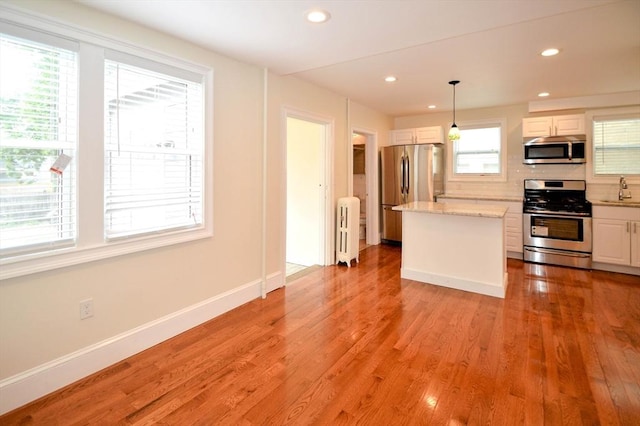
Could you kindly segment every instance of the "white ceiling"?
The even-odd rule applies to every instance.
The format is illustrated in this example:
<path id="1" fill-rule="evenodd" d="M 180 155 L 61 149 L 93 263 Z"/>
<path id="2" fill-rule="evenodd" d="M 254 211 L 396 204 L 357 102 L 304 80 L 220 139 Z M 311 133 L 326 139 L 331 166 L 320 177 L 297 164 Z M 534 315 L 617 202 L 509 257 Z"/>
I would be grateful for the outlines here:
<path id="1" fill-rule="evenodd" d="M 80 3 L 170 34 L 248 63 L 266 67 L 276 74 L 295 76 L 344 95 L 357 102 L 393 116 L 425 113 L 429 104 L 437 104 L 436 112 L 452 109 L 452 91 L 448 80 L 462 80 L 456 88 L 456 109 L 463 109 L 518 104 L 538 100 L 537 92 L 551 92 L 551 99 L 635 91 L 640 90 L 640 0 L 315 0 L 75 0 Z M 305 21 L 303 13 L 316 7 L 331 12 L 332 17 L 326 24 L 310 24 Z M 561 48 L 561 55 L 545 58 L 538 53 L 548 47 Z M 383 78 L 391 73 L 399 78 L 395 84 L 384 83 Z"/>

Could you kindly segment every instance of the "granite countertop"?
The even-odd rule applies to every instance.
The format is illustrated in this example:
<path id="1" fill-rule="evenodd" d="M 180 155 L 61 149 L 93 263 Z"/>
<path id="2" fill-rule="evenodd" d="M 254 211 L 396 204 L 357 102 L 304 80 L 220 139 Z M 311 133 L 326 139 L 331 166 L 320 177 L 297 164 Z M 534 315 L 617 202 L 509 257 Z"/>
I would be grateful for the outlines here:
<path id="1" fill-rule="evenodd" d="M 507 207 L 472 204 L 452 204 L 421 201 L 394 206 L 392 210 L 437 214 L 481 217 L 494 218 L 503 218 L 508 210 Z"/>
<path id="2" fill-rule="evenodd" d="M 640 201 L 634 200 L 636 201 L 628 200 L 629 199 L 621 201 L 617 200 L 590 200 L 593 206 L 602 206 L 623 207 L 640 208 Z"/>
<path id="3" fill-rule="evenodd" d="M 523 201 L 523 196 L 492 195 L 468 195 L 446 194 L 441 194 L 436 196 L 438 197 L 436 198 L 453 199 L 483 200 L 494 201 L 521 202 Z"/>

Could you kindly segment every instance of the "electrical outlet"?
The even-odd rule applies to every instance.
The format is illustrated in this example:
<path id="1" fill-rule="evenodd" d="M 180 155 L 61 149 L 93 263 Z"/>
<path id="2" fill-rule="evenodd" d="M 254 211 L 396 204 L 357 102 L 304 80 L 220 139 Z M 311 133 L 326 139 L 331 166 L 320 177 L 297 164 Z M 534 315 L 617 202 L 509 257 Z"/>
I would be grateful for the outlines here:
<path id="1" fill-rule="evenodd" d="M 81 301 L 80 302 L 79 308 L 80 316 L 80 320 L 84 319 L 94 316 L 94 311 L 93 300 L 92 298 Z"/>

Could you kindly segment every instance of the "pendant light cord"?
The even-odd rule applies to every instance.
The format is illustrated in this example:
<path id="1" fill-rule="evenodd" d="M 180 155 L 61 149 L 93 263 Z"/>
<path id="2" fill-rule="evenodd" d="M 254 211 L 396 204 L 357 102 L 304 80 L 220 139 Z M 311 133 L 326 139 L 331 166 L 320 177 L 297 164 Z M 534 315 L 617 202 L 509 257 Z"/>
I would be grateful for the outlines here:
<path id="1" fill-rule="evenodd" d="M 456 111 L 455 102 L 456 97 L 455 96 L 455 82 L 453 85 L 453 124 L 455 124 L 455 115 Z"/>

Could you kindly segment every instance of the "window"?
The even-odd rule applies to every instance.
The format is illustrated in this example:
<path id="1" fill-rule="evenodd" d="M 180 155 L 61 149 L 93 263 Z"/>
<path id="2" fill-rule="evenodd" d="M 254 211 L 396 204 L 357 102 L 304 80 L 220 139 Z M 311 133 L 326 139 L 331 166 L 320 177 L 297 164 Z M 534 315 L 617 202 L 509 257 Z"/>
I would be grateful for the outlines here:
<path id="1" fill-rule="evenodd" d="M 505 166 L 503 145 L 505 128 L 504 120 L 483 120 L 474 122 L 458 123 L 461 138 L 450 144 L 450 169 L 453 173 L 449 180 L 460 180 L 469 179 L 480 180 L 484 179 L 491 180 L 504 180 L 506 177 L 504 172 Z"/>
<path id="2" fill-rule="evenodd" d="M 0 174 L 2 181 L 0 185 L 0 252 L 3 256 L 54 248 L 73 244 L 76 236 L 76 197 L 75 162 L 71 162 L 61 174 L 51 172 L 50 168 L 62 153 L 73 158 L 76 149 L 77 135 L 77 53 L 71 50 L 7 35 L 0 33 Z"/>
<path id="3" fill-rule="evenodd" d="M 607 117 L 593 117 L 593 172 L 594 176 L 615 175 L 640 175 L 640 116 L 609 116 Z"/>
<path id="4" fill-rule="evenodd" d="M 212 206 L 206 176 L 211 176 L 212 153 L 205 130 L 212 114 L 205 114 L 205 97 L 211 96 L 212 70 L 79 31 L 75 40 L 68 37 L 74 31 L 64 27 L 65 36 L 54 36 L 50 28 L 44 32 L 0 20 L 0 279 L 212 236 Z M 65 158 L 71 161 L 61 170 L 52 167 L 56 161 Z M 20 17 L 37 27 L 39 22 Z"/>
<path id="5" fill-rule="evenodd" d="M 105 234 L 109 238 L 156 232 L 160 230 L 194 226 L 202 223 L 202 99 L 201 84 L 158 73 L 123 63 L 106 60 L 105 67 Z"/>

